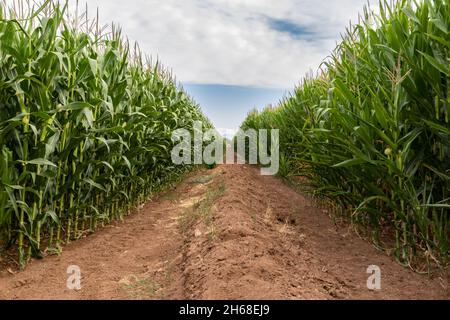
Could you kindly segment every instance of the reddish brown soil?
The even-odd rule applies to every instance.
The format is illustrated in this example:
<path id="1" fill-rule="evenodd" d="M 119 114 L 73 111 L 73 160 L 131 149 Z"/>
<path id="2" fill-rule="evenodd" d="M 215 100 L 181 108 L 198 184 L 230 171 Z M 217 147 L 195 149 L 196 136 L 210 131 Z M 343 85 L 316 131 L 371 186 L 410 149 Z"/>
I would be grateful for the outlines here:
<path id="1" fill-rule="evenodd" d="M 309 198 L 301 195 L 275 177 L 262 177 L 256 167 L 232 165 L 192 174 L 180 185 L 143 206 L 123 221 L 112 224 L 90 236 L 67 245 L 60 256 L 49 256 L 42 260 L 32 261 L 24 272 L 12 274 L 5 270 L 0 270 L 0 299 L 450 299 L 448 276 L 435 274 L 433 278 L 417 274 L 400 266 L 384 253 L 377 250 L 348 229 L 335 226 L 325 211 Z M 69 290 L 66 285 L 68 265 L 79 265 L 82 275 L 81 290 Z M 366 289 L 368 265 L 378 265 L 381 269 L 381 290 L 373 291 Z"/>

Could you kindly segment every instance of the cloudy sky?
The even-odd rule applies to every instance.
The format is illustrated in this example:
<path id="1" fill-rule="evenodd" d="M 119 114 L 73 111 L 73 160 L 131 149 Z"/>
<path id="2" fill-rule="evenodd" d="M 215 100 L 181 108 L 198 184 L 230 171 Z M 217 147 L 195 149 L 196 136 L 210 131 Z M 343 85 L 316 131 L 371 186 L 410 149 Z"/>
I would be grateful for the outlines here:
<path id="1" fill-rule="evenodd" d="M 248 111 L 254 107 L 260 108 L 269 103 L 275 103 L 285 94 L 293 88 L 306 73 L 317 70 L 320 63 L 331 51 L 351 20 L 356 21 L 358 16 L 367 0 L 159 0 L 88 0 L 89 7 L 92 13 L 99 7 L 101 24 L 109 24 L 113 21 L 121 26 L 124 34 L 132 40 L 138 41 L 142 50 L 148 54 L 158 57 L 164 64 L 172 69 L 177 78 L 189 93 L 201 104 L 202 108 L 218 128 L 237 128 Z"/>

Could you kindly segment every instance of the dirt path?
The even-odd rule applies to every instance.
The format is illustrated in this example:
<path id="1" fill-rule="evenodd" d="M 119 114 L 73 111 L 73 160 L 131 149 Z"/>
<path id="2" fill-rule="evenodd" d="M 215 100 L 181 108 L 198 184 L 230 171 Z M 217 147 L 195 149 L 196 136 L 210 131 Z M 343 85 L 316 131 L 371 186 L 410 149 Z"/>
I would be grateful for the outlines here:
<path id="1" fill-rule="evenodd" d="M 39 261 L 33 261 L 24 272 L 12 275 L 0 269 L 0 299 L 390 299 L 450 299 L 448 284 L 449 279 L 437 276 L 432 279 L 414 273 L 396 264 L 391 258 L 376 250 L 368 243 L 347 230 L 336 227 L 326 213 L 310 200 L 294 191 L 277 178 L 260 176 L 258 168 L 234 165 L 218 167 L 212 170 L 193 173 L 180 185 L 143 206 L 123 222 L 114 223 L 88 237 L 66 246 L 61 256 L 51 256 Z M 365 285 L 369 275 L 365 272 L 370 264 L 381 267 L 381 291 L 369 291 Z M 80 266 L 82 290 L 69 290 L 66 285 L 68 265 Z"/>

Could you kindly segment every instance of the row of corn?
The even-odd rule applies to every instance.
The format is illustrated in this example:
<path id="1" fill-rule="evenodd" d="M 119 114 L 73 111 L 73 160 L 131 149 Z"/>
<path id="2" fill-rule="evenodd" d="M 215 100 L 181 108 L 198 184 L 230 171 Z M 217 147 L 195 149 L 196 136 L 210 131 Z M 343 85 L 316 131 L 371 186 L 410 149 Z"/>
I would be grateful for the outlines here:
<path id="1" fill-rule="evenodd" d="M 419 269 L 419 266 L 448 265 L 450 250 L 450 58 L 450 2 L 446 0 L 429 0 L 417 1 L 402 0 L 393 2 L 382 2 L 375 11 L 366 8 L 358 24 L 349 28 L 330 58 L 325 61 L 318 76 L 305 78 L 291 95 L 280 102 L 279 106 L 251 112 L 241 128 L 280 128 L 280 173 L 285 176 L 302 175 L 309 177 L 316 194 L 331 199 L 338 209 L 356 225 L 364 227 L 376 245 L 391 252 L 400 263 Z"/>
<path id="2" fill-rule="evenodd" d="M 0 240 L 3 248 L 17 247 L 19 264 L 23 267 L 30 257 L 40 257 L 44 251 L 59 252 L 62 244 L 81 237 L 114 219 L 120 219 L 134 207 L 165 186 L 177 180 L 190 167 L 173 165 L 171 161 L 172 132 L 180 127 L 192 130 L 193 121 L 203 121 L 206 126 L 211 126 L 197 105 L 175 82 L 169 72 L 142 55 L 137 46 L 132 47 L 122 37 L 119 29 L 113 26 L 108 33 L 85 15 L 69 15 L 67 7 L 49 0 L 37 7 L 26 6 L 24 1 L 17 1 L 12 8 L 0 2 Z"/>

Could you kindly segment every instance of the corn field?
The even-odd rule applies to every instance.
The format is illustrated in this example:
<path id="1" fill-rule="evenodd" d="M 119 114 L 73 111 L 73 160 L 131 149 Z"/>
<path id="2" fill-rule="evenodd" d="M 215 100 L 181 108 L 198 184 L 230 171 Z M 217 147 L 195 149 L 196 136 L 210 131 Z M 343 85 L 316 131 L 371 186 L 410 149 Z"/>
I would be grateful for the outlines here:
<path id="1" fill-rule="evenodd" d="M 401 264 L 417 269 L 419 265 L 448 265 L 450 250 L 450 126 L 449 122 L 450 102 L 450 2 L 446 0 L 429 0 L 417 1 L 402 0 L 394 2 L 381 2 L 376 14 L 367 7 L 358 24 L 348 28 L 341 42 L 322 66 L 318 75 L 305 78 L 290 96 L 283 99 L 277 107 L 268 107 L 261 112 L 252 111 L 242 125 L 242 129 L 280 128 L 281 174 L 285 176 L 307 176 L 314 187 L 314 194 L 331 199 L 338 209 L 357 226 L 363 226 L 378 247 L 390 251 Z"/>
<path id="2" fill-rule="evenodd" d="M 113 25 L 109 30 L 99 27 L 98 21 L 87 20 L 88 14 L 69 14 L 67 7 L 48 0 L 42 6 L 33 8 L 24 1 L 18 1 L 12 8 L 0 1 L 0 235 L 1 243 L 8 248 L 17 248 L 20 266 L 24 267 L 30 257 L 41 257 L 43 252 L 60 252 L 62 244 L 81 237 L 114 219 L 120 219 L 138 205 L 165 186 L 177 180 L 190 167 L 172 165 L 170 152 L 173 146 L 172 132 L 178 128 L 192 129 L 192 121 L 203 121 L 204 125 L 211 127 L 209 120 L 204 116 L 198 106 L 176 83 L 169 72 L 143 55 L 137 45 L 131 47 L 118 28 Z"/>

